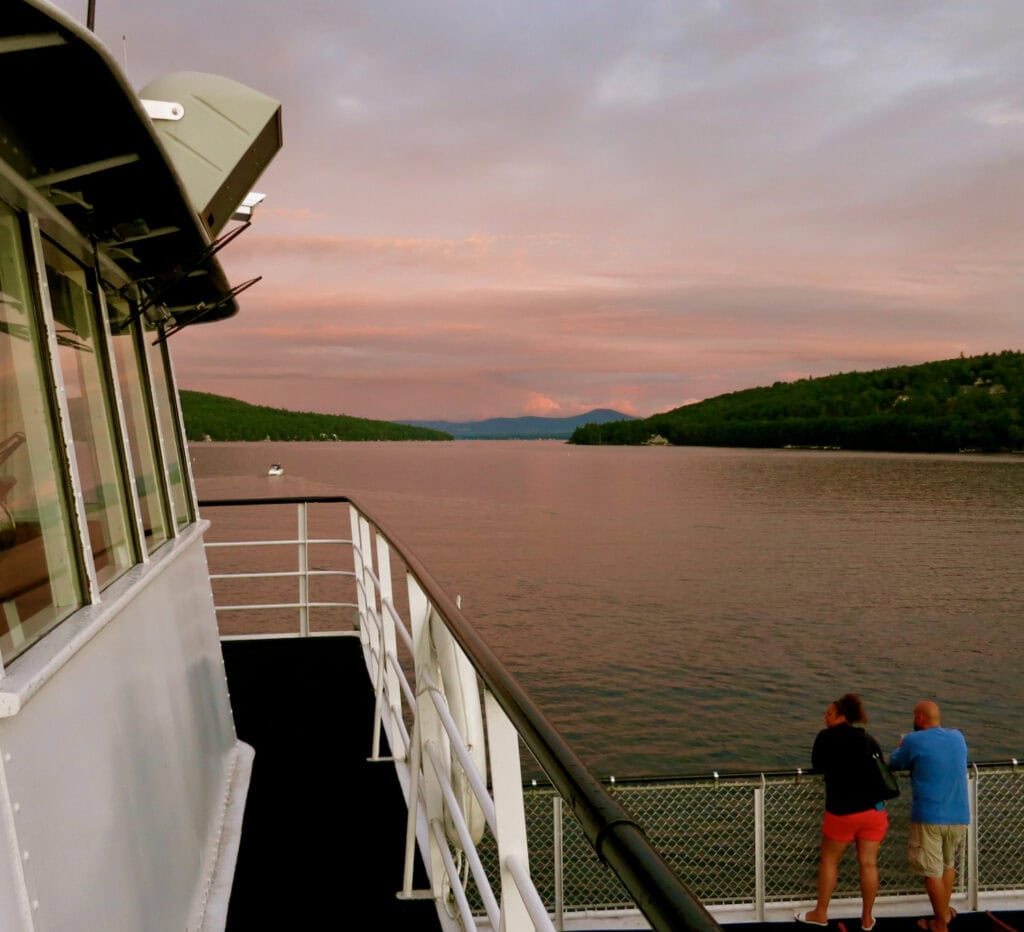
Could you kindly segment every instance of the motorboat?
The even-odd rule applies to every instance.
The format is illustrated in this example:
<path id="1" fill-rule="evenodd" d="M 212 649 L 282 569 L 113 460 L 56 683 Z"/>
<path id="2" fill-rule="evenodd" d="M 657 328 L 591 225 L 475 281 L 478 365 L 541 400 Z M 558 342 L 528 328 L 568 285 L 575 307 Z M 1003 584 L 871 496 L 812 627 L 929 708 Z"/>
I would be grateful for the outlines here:
<path id="1" fill-rule="evenodd" d="M 275 463 L 269 467 L 267 474 L 269 476 L 278 476 L 283 475 L 284 471 L 282 465 Z"/>

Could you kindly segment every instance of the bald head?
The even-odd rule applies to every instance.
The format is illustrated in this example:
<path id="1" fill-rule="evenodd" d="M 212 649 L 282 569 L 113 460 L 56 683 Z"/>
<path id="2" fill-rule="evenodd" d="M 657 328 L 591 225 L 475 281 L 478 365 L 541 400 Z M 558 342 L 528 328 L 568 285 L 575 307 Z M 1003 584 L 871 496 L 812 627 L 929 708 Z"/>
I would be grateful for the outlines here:
<path id="1" fill-rule="evenodd" d="M 922 700 L 915 705 L 914 710 L 914 718 L 915 728 L 920 729 L 924 729 L 941 726 L 941 719 L 939 707 L 934 701 L 926 700 Z"/>

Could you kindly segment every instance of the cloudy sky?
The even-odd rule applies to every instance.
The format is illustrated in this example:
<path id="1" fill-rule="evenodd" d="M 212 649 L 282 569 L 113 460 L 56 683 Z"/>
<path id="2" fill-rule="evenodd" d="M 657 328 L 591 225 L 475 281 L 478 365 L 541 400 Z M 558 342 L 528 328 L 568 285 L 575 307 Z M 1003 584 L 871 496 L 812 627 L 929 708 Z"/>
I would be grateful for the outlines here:
<path id="1" fill-rule="evenodd" d="M 800 377 L 1024 347 L 1024 4 L 1017 0 L 675 0 L 418 0 L 97 0 L 97 31 L 137 87 L 170 70 L 222 73 L 282 100 L 285 146 L 257 187 L 269 194 L 252 227 L 221 254 L 232 281 L 263 275 L 231 322 L 189 329 L 172 340 L 181 385 L 272 405 L 377 418 L 471 419 L 525 414 L 564 416 L 603 406 L 642 416 L 723 392 Z M 64 11 L 84 21 L 87 0 L 59 0 Z"/>

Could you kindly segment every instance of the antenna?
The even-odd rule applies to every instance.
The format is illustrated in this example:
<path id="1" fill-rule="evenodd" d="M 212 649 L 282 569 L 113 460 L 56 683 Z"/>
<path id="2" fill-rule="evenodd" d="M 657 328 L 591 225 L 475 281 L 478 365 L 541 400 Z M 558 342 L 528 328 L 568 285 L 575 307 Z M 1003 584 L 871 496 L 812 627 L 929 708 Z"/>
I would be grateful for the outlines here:
<path id="1" fill-rule="evenodd" d="M 128 72 L 127 45 L 126 36 L 123 33 L 122 38 L 123 53 L 124 65 L 124 72 L 126 76 Z"/>

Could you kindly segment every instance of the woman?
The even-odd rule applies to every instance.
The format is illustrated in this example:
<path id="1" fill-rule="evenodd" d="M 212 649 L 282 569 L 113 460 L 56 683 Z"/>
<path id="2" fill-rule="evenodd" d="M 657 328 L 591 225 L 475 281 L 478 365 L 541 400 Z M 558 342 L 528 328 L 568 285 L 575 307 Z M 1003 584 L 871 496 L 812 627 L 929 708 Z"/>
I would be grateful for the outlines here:
<path id="1" fill-rule="evenodd" d="M 880 801 L 877 794 L 876 765 L 872 755 L 882 755 L 878 744 L 861 726 L 868 720 L 859 695 L 848 693 L 827 707 L 824 718 L 826 728 L 818 733 L 812 749 L 812 766 L 825 775 L 826 799 L 818 874 L 817 904 L 813 910 L 795 915 L 797 922 L 818 926 L 827 926 L 829 902 L 836 884 L 839 862 L 850 842 L 856 841 L 862 903 L 861 930 L 871 932 L 875 924 L 872 912 L 878 888 L 877 854 L 889 824 L 884 802 Z"/>

